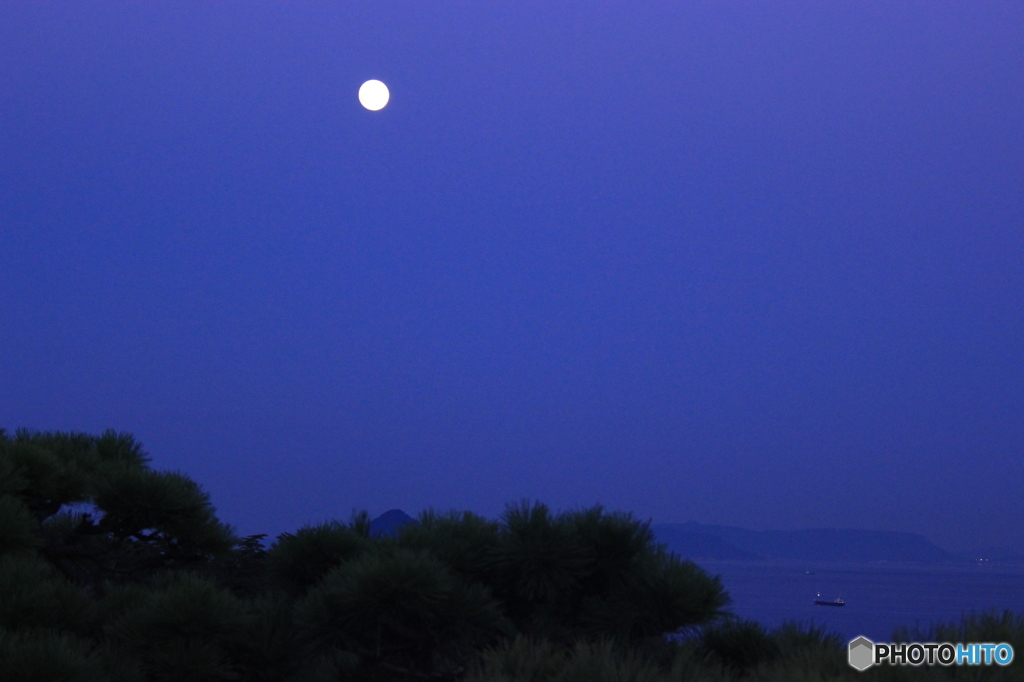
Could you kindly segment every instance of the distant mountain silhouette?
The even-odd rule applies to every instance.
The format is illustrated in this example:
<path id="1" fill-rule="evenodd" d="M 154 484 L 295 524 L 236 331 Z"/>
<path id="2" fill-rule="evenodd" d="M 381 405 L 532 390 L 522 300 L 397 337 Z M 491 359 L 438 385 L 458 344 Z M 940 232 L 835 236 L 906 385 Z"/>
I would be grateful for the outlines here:
<path id="1" fill-rule="evenodd" d="M 734 527 L 689 522 L 684 524 L 651 524 L 657 540 L 682 557 L 731 560 L 784 559 L 819 561 L 896 561 L 937 562 L 958 561 L 959 557 L 936 546 L 922 536 L 910 533 L 853 529 L 811 529 L 792 531 L 757 531 Z"/>
<path id="2" fill-rule="evenodd" d="M 372 537 L 393 537 L 397 535 L 401 527 L 409 523 L 413 523 L 415 520 L 403 511 L 398 509 L 392 509 L 382 514 L 371 521 L 370 532 Z"/>
<path id="3" fill-rule="evenodd" d="M 685 558 L 704 558 L 734 560 L 756 560 L 761 558 L 758 554 L 743 550 L 719 536 L 696 529 L 688 528 L 689 524 L 656 524 L 651 526 L 658 541 L 665 544 L 674 552 Z"/>
<path id="4" fill-rule="evenodd" d="M 956 555 L 968 561 L 986 561 L 1016 563 L 1024 563 L 1024 553 L 1018 551 L 1002 548 L 987 547 L 972 550 L 956 552 Z"/>

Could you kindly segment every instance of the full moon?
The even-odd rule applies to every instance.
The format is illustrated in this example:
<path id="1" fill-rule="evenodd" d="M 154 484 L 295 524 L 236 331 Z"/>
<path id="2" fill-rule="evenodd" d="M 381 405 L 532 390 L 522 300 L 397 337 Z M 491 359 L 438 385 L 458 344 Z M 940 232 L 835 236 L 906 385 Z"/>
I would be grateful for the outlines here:
<path id="1" fill-rule="evenodd" d="M 359 89 L 358 96 L 360 103 L 367 109 L 371 111 L 377 111 L 381 109 L 388 103 L 390 95 L 387 86 L 382 82 L 378 80 L 367 80 Z"/>

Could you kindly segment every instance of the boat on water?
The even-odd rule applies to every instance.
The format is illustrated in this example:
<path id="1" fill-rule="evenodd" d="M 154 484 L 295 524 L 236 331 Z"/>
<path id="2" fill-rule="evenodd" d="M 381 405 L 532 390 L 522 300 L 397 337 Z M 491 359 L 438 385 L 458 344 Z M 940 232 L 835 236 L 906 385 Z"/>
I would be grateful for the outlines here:
<path id="1" fill-rule="evenodd" d="M 845 606 L 845 601 L 838 597 L 832 601 L 821 599 L 820 591 L 813 603 L 818 606 L 834 606 L 838 607 Z"/>

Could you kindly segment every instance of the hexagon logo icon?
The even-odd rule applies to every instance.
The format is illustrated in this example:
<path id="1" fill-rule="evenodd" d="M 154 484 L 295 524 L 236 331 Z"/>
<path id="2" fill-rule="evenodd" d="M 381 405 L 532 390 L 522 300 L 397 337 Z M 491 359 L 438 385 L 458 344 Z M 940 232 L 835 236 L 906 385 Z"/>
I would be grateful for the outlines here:
<path id="1" fill-rule="evenodd" d="M 874 643 L 865 637 L 861 636 L 849 642 L 848 649 L 848 659 L 849 665 L 859 671 L 863 671 L 872 666 L 874 662 L 873 655 Z"/>

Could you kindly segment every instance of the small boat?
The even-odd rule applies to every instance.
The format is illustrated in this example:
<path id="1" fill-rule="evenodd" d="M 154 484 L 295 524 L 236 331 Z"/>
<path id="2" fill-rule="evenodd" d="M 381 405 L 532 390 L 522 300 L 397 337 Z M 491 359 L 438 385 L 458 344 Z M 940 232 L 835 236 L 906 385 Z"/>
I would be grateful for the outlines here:
<path id="1" fill-rule="evenodd" d="M 819 591 L 816 599 L 813 601 L 814 605 L 823 606 L 845 606 L 845 602 L 842 598 L 837 598 L 832 601 L 824 600 L 820 598 L 821 596 Z"/>

